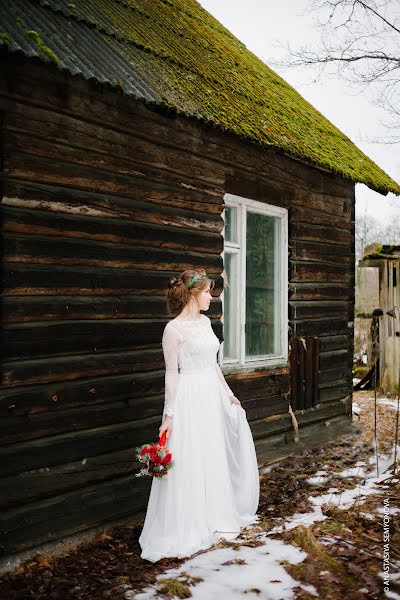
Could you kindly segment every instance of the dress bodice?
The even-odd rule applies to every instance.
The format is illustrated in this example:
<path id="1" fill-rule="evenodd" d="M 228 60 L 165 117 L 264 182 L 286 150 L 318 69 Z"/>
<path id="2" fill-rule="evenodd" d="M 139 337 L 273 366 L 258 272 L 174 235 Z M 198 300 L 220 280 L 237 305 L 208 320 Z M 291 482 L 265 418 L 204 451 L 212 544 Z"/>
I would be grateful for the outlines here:
<path id="1" fill-rule="evenodd" d="M 198 319 L 182 319 L 176 318 L 169 321 L 165 326 L 162 339 L 162 344 L 166 369 L 165 376 L 165 393 L 164 414 L 173 415 L 173 409 L 176 390 L 180 372 L 200 371 L 212 368 L 216 371 L 218 378 L 229 396 L 234 395 L 227 383 L 217 362 L 217 355 L 220 344 L 219 340 L 212 329 L 210 319 L 202 313 Z"/>
<path id="2" fill-rule="evenodd" d="M 200 370 L 215 366 L 217 354 L 220 345 L 219 340 L 212 329 L 210 319 L 202 313 L 199 318 L 187 320 L 174 319 L 170 321 L 169 326 L 175 328 L 179 336 L 178 357 L 178 366 L 179 370 Z"/>

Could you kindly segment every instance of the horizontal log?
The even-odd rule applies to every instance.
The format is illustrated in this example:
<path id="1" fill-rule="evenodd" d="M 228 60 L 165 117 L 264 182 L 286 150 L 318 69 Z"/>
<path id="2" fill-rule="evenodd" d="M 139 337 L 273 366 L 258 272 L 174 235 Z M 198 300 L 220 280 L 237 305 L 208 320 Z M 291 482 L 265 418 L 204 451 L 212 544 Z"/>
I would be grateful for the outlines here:
<path id="1" fill-rule="evenodd" d="M 0 506 L 1 510 L 17 507 L 47 498 L 51 498 L 92 484 L 96 482 L 102 483 L 113 478 L 131 475 L 132 476 L 140 471 L 140 465 L 135 456 L 134 449 L 129 448 L 124 450 L 101 455 L 52 467 L 47 467 L 18 474 L 0 478 Z"/>
<path id="2" fill-rule="evenodd" d="M 341 301 L 289 301 L 289 318 L 292 319 L 322 318 L 329 317 L 337 317 L 344 316 L 347 318 L 349 309 L 349 305 L 348 301 L 339 300 Z"/>
<path id="3" fill-rule="evenodd" d="M 327 351 L 320 353 L 320 369 L 323 370 L 329 369 L 338 366 L 344 366 L 348 368 L 351 373 L 351 368 L 353 360 L 353 353 L 350 347 L 346 349 Z"/>
<path id="4" fill-rule="evenodd" d="M 324 283 L 330 283 L 334 282 L 341 283 L 350 284 L 352 280 L 352 273 L 347 266 L 335 265 L 327 263 L 306 262 L 290 260 L 290 276 L 291 282 L 314 282 L 315 284 Z"/>
<path id="5" fill-rule="evenodd" d="M 333 417 L 325 422 L 311 424 L 302 430 L 299 442 L 295 443 L 293 437 L 287 432 L 279 434 L 263 439 L 255 441 L 258 463 L 260 465 L 293 455 L 296 455 L 304 449 L 310 449 L 326 443 L 343 435 L 353 433 L 351 421 L 347 415 L 338 415 L 337 417 Z"/>
<path id="6" fill-rule="evenodd" d="M 98 295 L 113 296 L 118 296 L 122 293 L 142 297 L 165 294 L 168 287 L 169 278 L 177 274 L 177 270 L 168 270 L 152 271 L 129 269 L 99 268 L 79 265 L 70 266 L 58 264 L 55 270 L 54 265 L 15 263 L 4 263 L 2 272 L 3 292 L 4 296 L 11 295 L 67 295 L 94 296 Z M 214 294 L 220 293 L 222 289 L 222 283 L 221 270 L 214 271 L 205 265 L 207 273 L 215 281 Z M 186 263 L 185 268 L 194 268 L 198 267 L 197 263 Z"/>
<path id="7" fill-rule="evenodd" d="M 252 421 L 270 416 L 288 412 L 288 400 L 284 397 L 280 395 L 275 396 L 267 397 L 241 401 L 242 406 L 245 410 L 248 421 Z"/>
<path id="8" fill-rule="evenodd" d="M 155 319 L 166 318 L 166 296 L 165 291 L 163 295 L 142 296 L 136 295 L 102 296 L 82 296 L 76 295 L 64 296 L 60 295 L 54 296 L 47 295 L 29 296 L 4 296 L 2 306 L 2 313 L 3 323 L 15 323 L 45 321 L 83 320 L 124 319 L 132 318 L 141 319 Z M 219 319 L 222 314 L 222 304 L 220 298 L 214 297 L 206 314 L 212 319 Z"/>
<path id="9" fill-rule="evenodd" d="M 4 201 L 9 206 L 24 206 L 60 213 L 116 218 L 127 217 L 132 220 L 156 224 L 162 222 L 166 225 L 173 225 L 179 227 L 195 227 L 202 224 L 208 230 L 217 233 L 221 232 L 221 192 L 209 193 L 206 198 L 202 192 L 188 187 L 182 187 L 179 183 L 167 182 L 160 183 L 137 180 L 134 187 L 129 190 L 129 195 L 106 194 L 59 185 L 36 182 L 28 182 L 6 178 L 3 183 Z"/>
<path id="10" fill-rule="evenodd" d="M 320 342 L 320 352 L 323 353 L 335 350 L 347 350 L 353 356 L 353 341 L 352 337 L 349 333 L 348 335 L 342 335 L 322 336 L 319 338 Z"/>
<path id="11" fill-rule="evenodd" d="M 79 431 L 73 431 L 43 439 L 32 440 L 0 448 L 0 478 L 10 475 L 43 468 L 49 468 L 71 462 L 80 461 L 96 456 L 113 452 L 131 449 L 146 443 L 151 439 L 158 437 L 158 430 L 161 422 L 160 415 L 145 419 L 130 421 Z"/>
<path id="12" fill-rule="evenodd" d="M 347 410 L 346 405 L 342 402 L 333 402 L 325 404 L 319 404 L 312 408 L 305 410 L 298 410 L 294 411 L 297 423 L 300 430 L 305 427 L 313 423 L 319 423 L 327 419 L 338 415 L 345 414 Z M 287 431 L 293 434 L 293 422 L 288 412 L 285 416 L 279 415 L 272 418 L 262 418 L 251 423 L 252 436 L 256 440 Z"/>
<path id="13" fill-rule="evenodd" d="M 289 374 L 275 375 L 270 375 L 268 367 L 264 371 L 254 371 L 251 375 L 244 373 L 230 374 L 226 373 L 225 377 L 230 387 L 237 397 L 242 401 L 250 400 L 255 401 L 262 399 L 268 402 L 268 398 L 272 396 L 281 396 L 287 393 L 289 385 Z"/>
<path id="14" fill-rule="evenodd" d="M 348 383 L 339 385 L 334 384 L 333 386 L 320 389 L 319 394 L 319 402 L 331 402 L 335 400 L 339 400 L 343 399 L 352 394 L 352 385 L 349 381 Z"/>
<path id="15" fill-rule="evenodd" d="M 1 352 L 5 360 L 53 356 L 60 356 L 76 353 L 89 353 L 144 349 L 160 344 L 164 328 L 169 319 L 165 320 L 151 319 L 130 319 L 104 320 L 99 321 L 93 320 L 73 320 L 62 322 L 54 322 L 11 324 L 4 326 L 3 331 L 7 343 L 2 346 Z M 211 324 L 218 338 L 222 337 L 222 323 L 218 321 Z M 61 341 L 63 343 L 55 343 L 55 339 Z"/>
<path id="16" fill-rule="evenodd" d="M 348 321 L 344 318 L 332 318 L 330 319 L 309 320 L 295 321 L 291 321 L 291 325 L 293 333 L 293 337 L 319 336 L 330 335 L 344 335 L 348 330 Z"/>
<path id="17" fill-rule="evenodd" d="M 130 475 L 103 482 L 97 482 L 91 485 L 33 503 L 4 511 L 0 515 L 0 552 L 4 555 L 8 555 L 52 541 L 64 536 L 78 533 L 121 517 L 131 518 L 138 512 L 144 509 L 148 500 L 150 483 L 148 478 L 134 478 Z"/>
<path id="18" fill-rule="evenodd" d="M 320 282 L 316 283 L 318 284 L 302 281 L 301 282 L 290 280 L 290 301 L 307 301 L 330 300 L 352 300 L 354 293 L 354 289 L 348 284 L 338 282 L 334 284 L 330 283 Z"/>
<path id="19" fill-rule="evenodd" d="M 20 415 L 11 411 L 2 418 L 0 430 L 1 446 L 21 443 L 53 436 L 116 424 L 158 416 L 161 424 L 164 399 L 164 394 L 143 396 L 139 395 L 128 400 L 117 400 L 110 398 L 109 402 L 96 403 L 66 408 L 62 406 L 56 410 L 49 410 L 45 412 L 36 412 L 26 415 Z"/>
<path id="20" fill-rule="evenodd" d="M 352 233 L 343 229 L 321 225 L 307 223 L 291 222 L 290 225 L 290 238 L 294 240 L 306 240 L 327 243 L 334 245 L 341 245 L 349 247 L 352 240 Z"/>
<path id="21" fill-rule="evenodd" d="M 166 147 L 155 139 L 147 141 L 138 136 L 127 135 L 113 128 L 106 128 L 92 125 L 85 119 L 72 129 L 63 126 L 61 138 L 59 123 L 55 128 L 51 122 L 39 120 L 39 113 L 37 110 L 26 129 L 27 117 L 9 115 L 4 124 L 4 148 L 7 153 L 19 151 L 56 162 L 69 162 L 78 166 L 83 165 L 101 171 L 109 173 L 111 178 L 114 174 L 147 173 L 151 176 L 147 178 L 157 180 L 160 176 L 173 180 L 181 176 L 183 181 L 190 175 L 191 184 L 195 187 L 197 183 L 222 187 L 224 178 L 224 171 L 218 162 L 213 161 L 205 154 L 200 156 L 170 144 Z M 7 162 L 12 162 L 9 157 Z M 22 129 L 21 120 L 24 124 Z"/>
<path id="22" fill-rule="evenodd" d="M 140 348 L 148 348 L 160 344 L 163 330 L 167 321 L 153 319 L 147 320 L 120 319 L 116 320 L 80 320 L 60 322 L 54 322 L 11 324 L 4 327 L 4 332 L 7 342 L 2 348 L 2 355 L 6 360 L 51 356 L 61 356 L 74 353 L 90 353 L 126 350 L 136 350 Z"/>
<path id="23" fill-rule="evenodd" d="M 292 223 L 304 223 L 308 225 L 328 226 L 330 229 L 343 230 L 347 232 L 351 232 L 351 224 L 350 215 L 346 214 L 341 217 L 337 215 L 327 214 L 312 207 L 312 205 L 309 207 L 299 207 L 295 206 L 291 208 L 290 218 Z"/>
<path id="24" fill-rule="evenodd" d="M 137 398 L 160 394 L 163 390 L 165 372 L 163 371 L 145 372 L 140 371 L 128 374 L 93 378 L 86 378 L 75 381 L 65 381 L 49 384 L 4 388 L 0 390 L 0 411 L 4 414 L 8 414 L 20 416 L 27 416 L 37 413 L 62 410 L 96 404 L 103 404 L 116 401 L 133 401 Z M 136 418 L 141 418 L 139 413 Z"/>
<path id="25" fill-rule="evenodd" d="M 185 269 L 182 258 L 195 264 L 207 262 L 211 270 L 222 269 L 222 258 L 218 253 L 205 255 L 194 248 L 183 255 L 180 251 L 167 248 L 153 248 L 142 246 L 131 246 L 106 242 L 102 242 L 85 239 L 61 238 L 50 236 L 8 233 L 3 236 L 4 261 L 9 262 L 26 262 L 32 264 L 72 265 L 89 266 L 96 266 L 102 268 L 126 268 L 152 270 L 157 265 L 158 269 L 175 270 L 179 272 Z"/>
<path id="26" fill-rule="evenodd" d="M 311 262 L 321 262 L 328 265 L 351 265 L 354 260 L 354 254 L 349 247 L 336 245 L 328 243 L 323 243 L 307 241 L 290 240 L 290 255 L 292 260 L 295 260 Z"/>
<path id="27" fill-rule="evenodd" d="M 3 388 L 15 387 L 19 385 L 41 384 L 70 381 L 95 377 L 100 377 L 150 371 L 164 368 L 164 363 L 161 348 L 138 350 L 119 352 L 108 352 L 73 356 L 65 356 L 53 358 L 18 360 L 3 363 L 2 376 L 2 384 Z"/>
<path id="28" fill-rule="evenodd" d="M 9 234 L 32 234 L 35 239 L 39 236 L 52 236 L 65 240 L 74 239 L 117 244 L 121 248 L 125 246 L 140 247 L 146 247 L 150 250 L 155 249 L 177 249 L 190 252 L 194 250 L 209 254 L 220 254 L 223 249 L 223 239 L 219 233 L 210 233 L 205 230 L 205 222 L 197 222 L 197 228 L 167 227 L 161 222 L 157 224 L 151 224 L 136 222 L 131 219 L 127 219 L 92 216 L 73 215 L 41 210 L 6 206 L 3 201 L 1 213 L 3 230 Z M 169 221 L 173 220 L 172 213 Z"/>

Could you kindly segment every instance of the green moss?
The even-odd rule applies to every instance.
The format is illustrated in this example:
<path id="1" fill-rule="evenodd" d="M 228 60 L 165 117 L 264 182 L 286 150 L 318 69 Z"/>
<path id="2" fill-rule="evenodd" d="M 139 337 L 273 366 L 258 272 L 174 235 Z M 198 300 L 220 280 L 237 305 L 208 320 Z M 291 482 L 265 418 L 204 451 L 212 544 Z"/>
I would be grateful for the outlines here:
<path id="1" fill-rule="evenodd" d="M 26 30 L 25 32 L 27 36 L 35 42 L 43 53 L 53 62 L 60 68 L 60 61 L 54 52 L 48 47 L 44 43 L 42 39 L 36 31 L 32 30 Z"/>
<path id="2" fill-rule="evenodd" d="M 5 44 L 3 45 L 10 46 L 11 44 L 11 38 L 9 34 L 5 32 L 0 32 L 0 44 Z"/>

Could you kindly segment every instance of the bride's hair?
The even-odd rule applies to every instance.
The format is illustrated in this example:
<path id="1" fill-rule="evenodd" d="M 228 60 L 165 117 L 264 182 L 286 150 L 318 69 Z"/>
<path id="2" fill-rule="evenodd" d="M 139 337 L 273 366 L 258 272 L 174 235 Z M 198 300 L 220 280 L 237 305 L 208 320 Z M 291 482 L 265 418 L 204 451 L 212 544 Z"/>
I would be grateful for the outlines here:
<path id="1" fill-rule="evenodd" d="M 169 281 L 169 286 L 167 292 L 167 309 L 169 314 L 179 313 L 189 301 L 191 295 L 197 296 L 198 295 L 209 286 L 212 290 L 216 282 L 206 276 L 199 278 L 190 288 L 186 287 L 190 280 L 194 275 L 196 271 L 192 269 L 183 271 L 178 277 L 172 277 Z"/>

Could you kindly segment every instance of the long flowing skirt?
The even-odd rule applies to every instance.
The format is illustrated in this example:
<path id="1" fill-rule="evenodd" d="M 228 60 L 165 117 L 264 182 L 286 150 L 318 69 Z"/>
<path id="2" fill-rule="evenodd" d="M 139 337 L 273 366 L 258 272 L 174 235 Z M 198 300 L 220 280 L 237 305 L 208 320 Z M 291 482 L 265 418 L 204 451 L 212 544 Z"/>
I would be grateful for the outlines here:
<path id="1" fill-rule="evenodd" d="M 258 520 L 256 513 L 259 501 L 259 474 L 253 438 L 243 407 L 231 403 L 215 369 L 211 368 L 200 371 L 186 371 L 180 373 L 176 394 L 172 432 L 166 444 L 172 453 L 175 463 L 166 476 L 160 479 L 153 477 L 145 521 L 139 540 L 142 549 L 141 558 L 154 562 L 165 557 L 187 557 L 201 549 L 207 549 L 222 538 L 233 539 L 240 533 L 240 529 Z"/>

